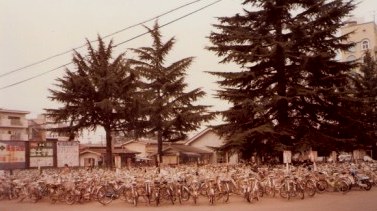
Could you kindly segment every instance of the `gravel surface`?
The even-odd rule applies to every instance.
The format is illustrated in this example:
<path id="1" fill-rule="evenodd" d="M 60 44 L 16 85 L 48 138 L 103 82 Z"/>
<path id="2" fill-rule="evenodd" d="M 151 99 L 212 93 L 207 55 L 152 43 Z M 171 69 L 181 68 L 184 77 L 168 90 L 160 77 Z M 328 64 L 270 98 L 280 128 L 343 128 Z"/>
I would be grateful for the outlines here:
<path id="1" fill-rule="evenodd" d="M 325 211 L 329 210 L 354 211 L 377 211 L 377 187 L 373 187 L 371 191 L 366 191 L 355 189 L 344 195 L 341 193 L 329 193 L 317 194 L 312 198 L 306 198 L 303 200 L 297 199 L 285 200 L 279 197 L 273 198 L 261 198 L 260 201 L 250 204 L 238 196 L 231 196 L 229 203 L 225 203 L 219 202 L 214 205 L 209 205 L 208 200 L 202 196 L 199 200 L 199 204 L 195 205 L 190 201 L 186 202 L 182 205 L 172 205 L 167 202 L 163 202 L 159 207 L 153 206 L 147 206 L 144 202 L 135 207 L 123 201 L 117 200 L 106 206 L 102 205 L 96 201 L 81 204 L 67 205 L 63 203 L 52 204 L 46 199 L 36 203 L 28 201 L 21 202 L 4 200 L 0 202 L 0 211 L 87 211 L 122 211 L 126 210 L 153 211 L 214 211 L 214 209 L 224 211 L 242 211 L 246 210 L 259 211 L 294 211 L 298 210 L 307 211 Z"/>

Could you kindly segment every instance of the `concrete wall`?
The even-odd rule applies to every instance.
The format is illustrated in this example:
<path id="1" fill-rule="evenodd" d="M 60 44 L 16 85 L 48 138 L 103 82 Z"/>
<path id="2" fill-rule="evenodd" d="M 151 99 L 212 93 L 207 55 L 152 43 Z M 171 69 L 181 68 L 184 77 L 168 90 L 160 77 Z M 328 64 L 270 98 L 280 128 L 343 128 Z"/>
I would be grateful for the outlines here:
<path id="1" fill-rule="evenodd" d="M 350 35 L 348 41 L 346 42 L 355 42 L 356 46 L 348 51 L 341 52 L 341 56 L 343 61 L 345 61 L 351 56 L 355 56 L 357 60 L 358 59 L 364 56 L 365 52 L 366 51 L 362 49 L 362 44 L 361 42 L 366 39 L 370 40 L 369 41 L 369 50 L 372 54 L 372 56 L 375 56 L 375 54 L 377 43 L 377 31 L 376 26 L 373 22 L 363 23 L 358 23 L 354 22 L 349 24 L 341 29 L 341 34 L 343 35 L 351 32 L 354 31 L 354 33 Z"/>
<path id="2" fill-rule="evenodd" d="M 202 135 L 187 145 L 195 147 L 209 151 L 214 152 L 213 156 L 209 159 L 211 163 L 216 163 L 218 159 L 218 155 L 213 148 L 217 148 L 222 146 L 225 142 L 224 139 L 220 138 L 216 133 L 210 130 L 208 131 L 207 131 Z M 227 161 L 228 163 L 233 164 L 238 163 L 238 155 L 236 154 L 226 154 L 224 155 L 228 158 L 225 158 L 225 162 Z"/>
<path id="3" fill-rule="evenodd" d="M 1 108 L 0 111 L 0 140 L 5 141 L 15 140 L 20 141 L 28 141 L 28 132 L 27 128 L 28 126 L 28 122 L 26 118 L 26 113 L 13 112 L 9 111 L 9 112 L 4 111 L 4 113 Z"/>

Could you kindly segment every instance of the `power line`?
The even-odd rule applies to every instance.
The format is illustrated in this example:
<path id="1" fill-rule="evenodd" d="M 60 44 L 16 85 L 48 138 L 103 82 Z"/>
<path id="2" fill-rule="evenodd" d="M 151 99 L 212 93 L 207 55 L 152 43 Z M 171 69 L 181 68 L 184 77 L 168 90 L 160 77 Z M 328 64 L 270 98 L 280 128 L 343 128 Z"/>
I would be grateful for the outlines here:
<path id="1" fill-rule="evenodd" d="M 7 88 L 12 87 L 17 85 L 31 80 L 46 74 L 54 71 L 64 67 L 73 63 L 74 62 L 70 62 L 68 63 L 67 63 L 63 65 L 57 67 L 45 72 L 39 74 L 17 82 L 0 88 L 0 90 L 6 89 Z"/>
<path id="2" fill-rule="evenodd" d="M 6 86 L 0 87 L 0 91 L 1 90 L 12 87 L 31 80 L 41 76 L 59 69 L 68 65 L 73 64 L 73 62 L 70 62 L 52 69 L 37 75 L 12 84 Z M 164 27 L 177 21 L 196 13 L 204 9 L 214 5 L 222 1 L 223 0 L 217 0 L 200 8 L 177 18 L 158 27 L 160 28 Z M 129 39 L 119 43 L 113 46 L 115 48 L 126 43 L 135 39 L 143 36 L 147 34 L 149 34 L 149 32 L 148 31 L 143 33 Z"/>
<path id="3" fill-rule="evenodd" d="M 190 2 L 170 10 L 154 17 L 150 18 L 146 20 L 130 26 L 124 28 L 109 34 L 101 38 L 105 39 L 112 36 L 120 33 L 127 30 L 159 18 L 183 8 L 195 3 L 202 1 L 203 0 L 197 0 Z M 28 68 L 42 63 L 52 59 L 66 54 L 78 49 L 82 48 L 86 46 L 86 44 L 83 44 L 83 45 L 76 47 L 71 50 L 69 50 L 53 55 L 35 62 L 27 65 L 7 72 L 2 74 L 0 74 L 0 78 L 19 71 L 23 70 Z M 89 43 L 97 42 L 97 40 L 93 40 L 88 42 L 91 42 Z"/>
<path id="4" fill-rule="evenodd" d="M 158 28 L 162 28 L 168 25 L 184 18 L 200 11 L 217 3 L 223 0 L 218 0 L 209 4 L 194 11 L 182 16 L 171 21 L 159 26 Z M 116 47 L 117 47 L 125 43 L 140 37 L 145 35 L 149 33 L 150 32 L 145 32 L 141 34 L 129 39 L 119 43 L 115 45 L 113 46 Z"/>

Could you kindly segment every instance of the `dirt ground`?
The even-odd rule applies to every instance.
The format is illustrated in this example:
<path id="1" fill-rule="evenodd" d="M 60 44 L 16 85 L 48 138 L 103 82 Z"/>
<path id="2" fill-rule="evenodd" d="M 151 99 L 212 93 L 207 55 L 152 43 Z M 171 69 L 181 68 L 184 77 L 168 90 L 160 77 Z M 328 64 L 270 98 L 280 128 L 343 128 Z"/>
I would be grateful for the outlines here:
<path id="1" fill-rule="evenodd" d="M 81 211 L 122 211 L 127 210 L 152 211 L 175 211 L 179 209 L 179 211 L 212 211 L 215 209 L 223 211 L 242 211 L 251 209 L 254 211 L 294 211 L 298 210 L 303 211 L 324 211 L 331 210 L 354 211 L 377 211 L 377 187 L 373 187 L 371 191 L 365 191 L 356 189 L 344 195 L 341 193 L 329 193 L 317 194 L 312 198 L 306 198 L 303 200 L 297 199 L 285 200 L 279 197 L 273 198 L 261 198 L 260 201 L 250 204 L 238 196 L 231 196 L 229 204 L 220 202 L 214 205 L 209 205 L 208 200 L 203 197 L 199 199 L 199 204 L 193 205 L 192 201 L 186 202 L 182 205 L 172 205 L 166 202 L 158 207 L 154 206 L 148 206 L 144 203 L 140 203 L 137 208 L 123 201 L 117 200 L 106 206 L 94 201 L 82 204 L 67 205 L 63 203 L 51 204 L 47 199 L 34 203 L 27 201 L 21 202 L 4 200 L 0 202 L 0 211 Z"/>

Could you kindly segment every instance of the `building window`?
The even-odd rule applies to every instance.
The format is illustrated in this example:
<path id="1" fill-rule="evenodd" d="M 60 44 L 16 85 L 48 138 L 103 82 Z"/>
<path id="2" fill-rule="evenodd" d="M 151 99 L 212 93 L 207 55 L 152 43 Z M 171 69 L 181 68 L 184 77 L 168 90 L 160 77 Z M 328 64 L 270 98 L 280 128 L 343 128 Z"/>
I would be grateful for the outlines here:
<path id="1" fill-rule="evenodd" d="M 366 50 L 369 49 L 369 40 L 368 39 L 364 39 L 361 43 L 361 48 L 362 50 Z"/>
<path id="2" fill-rule="evenodd" d="M 10 119 L 10 124 L 13 125 L 21 126 L 22 124 L 20 117 L 8 116 L 9 121 Z"/>

